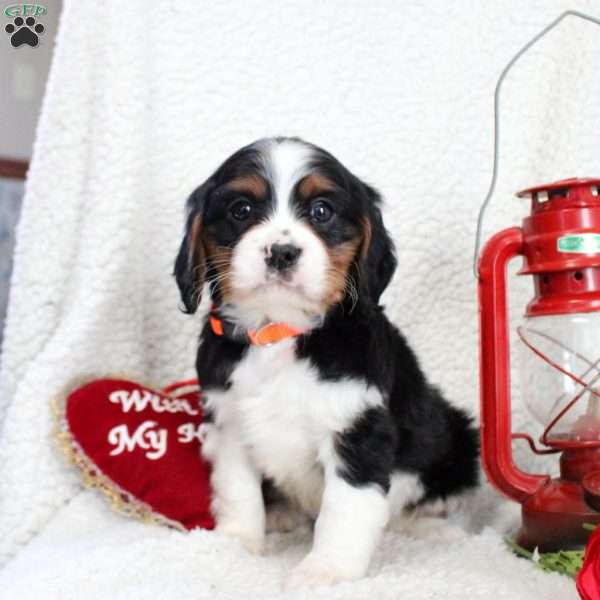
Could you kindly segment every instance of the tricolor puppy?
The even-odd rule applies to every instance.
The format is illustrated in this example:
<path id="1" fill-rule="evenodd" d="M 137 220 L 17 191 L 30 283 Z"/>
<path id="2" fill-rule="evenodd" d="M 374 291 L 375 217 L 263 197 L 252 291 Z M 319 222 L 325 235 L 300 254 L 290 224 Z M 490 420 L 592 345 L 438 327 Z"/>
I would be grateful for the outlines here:
<path id="1" fill-rule="evenodd" d="M 379 195 L 324 150 L 296 138 L 262 139 L 234 153 L 189 197 L 186 232 L 174 269 L 186 312 L 195 312 L 205 283 L 209 286 L 213 307 L 203 329 L 196 362 L 206 416 L 203 452 L 212 465 L 213 507 L 218 530 L 236 537 L 251 551 L 261 552 L 268 527 L 290 528 L 303 516 L 315 520 L 313 549 L 291 574 L 289 586 L 334 582 L 363 577 L 389 518 L 405 509 L 448 498 L 475 487 L 479 475 L 477 434 L 466 414 L 451 406 L 427 381 L 403 335 L 388 321 L 378 301 L 396 269 L 395 249 L 382 221 Z"/>

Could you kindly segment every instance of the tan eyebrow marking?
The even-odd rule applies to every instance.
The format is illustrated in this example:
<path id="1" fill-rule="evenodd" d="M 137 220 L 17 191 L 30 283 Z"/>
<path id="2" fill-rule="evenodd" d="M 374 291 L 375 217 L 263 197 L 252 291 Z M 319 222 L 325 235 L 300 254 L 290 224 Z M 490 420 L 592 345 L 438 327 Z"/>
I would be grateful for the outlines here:
<path id="1" fill-rule="evenodd" d="M 267 192 L 267 184 L 263 177 L 255 174 L 237 177 L 227 183 L 226 187 L 232 190 L 244 193 L 250 194 L 257 199 L 265 199 Z"/>
<path id="2" fill-rule="evenodd" d="M 335 184 L 332 180 L 325 176 L 314 172 L 303 179 L 299 187 L 300 194 L 305 198 L 309 198 L 317 195 L 321 193 L 333 190 L 335 188 Z"/>

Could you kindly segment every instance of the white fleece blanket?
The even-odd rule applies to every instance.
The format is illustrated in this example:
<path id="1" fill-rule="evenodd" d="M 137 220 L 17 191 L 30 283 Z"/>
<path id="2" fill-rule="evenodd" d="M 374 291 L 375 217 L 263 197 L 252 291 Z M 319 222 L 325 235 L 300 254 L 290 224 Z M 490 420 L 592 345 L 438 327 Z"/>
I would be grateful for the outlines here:
<path id="1" fill-rule="evenodd" d="M 229 152 L 258 137 L 276 134 L 299 135 L 325 147 L 386 195 L 386 221 L 397 243 L 400 267 L 385 299 L 390 317 L 404 329 L 430 375 L 458 405 L 477 413 L 477 311 L 471 257 L 477 211 L 491 174 L 492 87 L 505 62 L 534 34 L 567 7 L 600 14 L 598 1 L 395 2 L 223 0 L 215 3 L 66 1 L 20 222 L 0 382 L 0 555 L 5 566 L 0 576 L 2 598 L 278 598 L 284 576 L 308 548 L 308 532 L 270 537 L 266 557 L 247 556 L 236 543 L 203 530 L 187 535 L 131 521 L 112 513 L 94 492 L 83 492 L 53 441 L 50 401 L 75 376 L 123 373 L 158 386 L 191 374 L 199 320 L 177 312 L 178 296 L 170 271 L 180 236 L 184 198 Z M 533 50 L 508 79 L 504 96 L 502 161 L 498 191 L 486 222 L 487 233 L 517 222 L 528 208 L 510 195 L 520 187 L 574 175 L 598 175 L 600 37 L 593 25 L 571 20 Z M 542 573 L 504 549 L 501 531 L 512 521 L 486 489 L 437 539 L 417 539 L 397 533 L 387 534 L 366 580 L 297 596 L 332 598 L 537 598 L 564 600 L 577 597 L 571 580 Z M 514 313 L 517 317 L 531 292 L 528 280 L 514 285 Z M 515 426 L 533 428 L 516 391 Z M 452 529 L 463 523 L 469 533 Z"/>

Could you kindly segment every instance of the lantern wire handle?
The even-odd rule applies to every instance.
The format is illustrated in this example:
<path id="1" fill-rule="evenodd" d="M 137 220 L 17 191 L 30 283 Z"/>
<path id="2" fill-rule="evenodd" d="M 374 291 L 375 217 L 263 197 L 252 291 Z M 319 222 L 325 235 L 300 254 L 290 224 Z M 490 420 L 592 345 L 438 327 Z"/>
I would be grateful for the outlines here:
<path id="1" fill-rule="evenodd" d="M 476 235 L 473 264 L 474 278 L 479 279 L 478 259 L 480 250 L 484 216 L 496 188 L 499 165 L 500 121 L 500 95 L 503 83 L 508 73 L 514 65 L 529 49 L 564 20 L 567 16 L 575 16 L 600 26 L 600 19 L 575 10 L 569 10 L 564 12 L 541 31 L 522 47 L 507 64 L 498 78 L 494 95 L 494 132 L 493 165 L 492 176 L 486 196 L 481 206 L 478 217 Z"/>

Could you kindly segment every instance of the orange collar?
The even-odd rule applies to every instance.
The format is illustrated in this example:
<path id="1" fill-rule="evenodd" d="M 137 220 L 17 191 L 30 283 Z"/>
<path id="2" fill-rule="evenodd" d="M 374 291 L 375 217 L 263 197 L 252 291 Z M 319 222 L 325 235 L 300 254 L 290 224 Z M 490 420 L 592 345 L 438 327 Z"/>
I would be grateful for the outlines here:
<path id="1" fill-rule="evenodd" d="M 249 344 L 256 345 L 268 345 L 279 342 L 285 339 L 301 335 L 305 332 L 283 323 L 268 323 L 259 329 L 247 330 L 245 333 L 246 340 Z M 227 328 L 227 322 L 225 322 L 213 313 L 209 317 L 212 330 L 216 335 L 221 336 L 228 335 Z M 231 337 L 240 337 L 231 335 Z"/>

